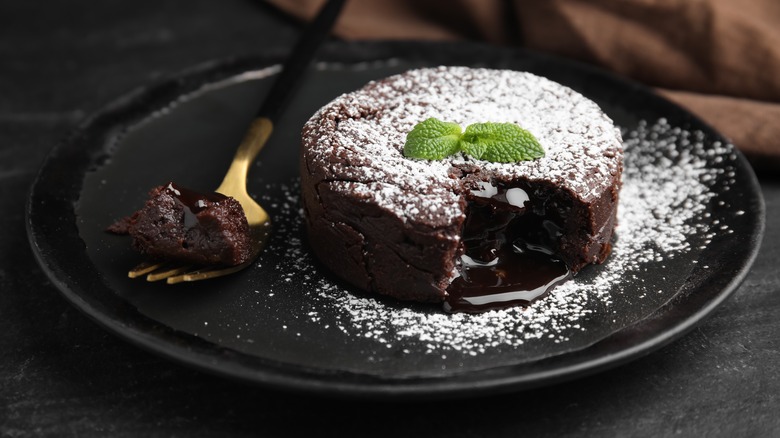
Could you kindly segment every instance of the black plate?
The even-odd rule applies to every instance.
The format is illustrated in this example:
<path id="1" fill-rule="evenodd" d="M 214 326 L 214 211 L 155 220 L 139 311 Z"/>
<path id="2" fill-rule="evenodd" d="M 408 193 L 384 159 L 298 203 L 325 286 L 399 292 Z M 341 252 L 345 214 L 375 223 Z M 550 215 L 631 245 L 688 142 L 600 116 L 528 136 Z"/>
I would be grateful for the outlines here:
<path id="1" fill-rule="evenodd" d="M 461 396 L 522 389 L 557 382 L 612 367 L 649 352 L 680 336 L 717 307 L 740 284 L 756 254 L 763 230 L 764 208 L 755 176 L 746 162 L 720 135 L 688 113 L 642 87 L 574 63 L 527 52 L 463 44 L 413 43 L 371 43 L 328 45 L 250 174 L 249 188 L 274 218 L 274 238 L 255 267 L 225 278 L 174 287 L 127 279 L 125 271 L 139 260 L 126 239 L 104 233 L 105 226 L 141 205 L 149 188 L 172 180 L 201 191 L 216 187 L 280 60 L 266 57 L 214 62 L 136 91 L 115 102 L 84 123 L 69 140 L 53 149 L 32 188 L 28 206 L 28 235 L 42 267 L 68 300 L 109 330 L 149 350 L 208 371 L 274 387 L 332 394 L 374 396 L 386 398 Z M 438 307 L 374 300 L 335 282 L 309 257 L 299 225 L 296 182 L 299 130 L 313 112 L 341 92 L 357 89 L 368 81 L 416 67 L 442 64 L 482 66 L 530 71 L 564 83 L 598 102 L 623 130 L 627 140 L 624 212 L 652 210 L 661 184 L 699 188 L 666 206 L 675 211 L 657 211 L 653 232 L 677 235 L 647 242 L 637 238 L 650 221 L 624 218 L 615 254 L 607 265 L 586 270 L 575 280 L 582 290 L 569 297 L 551 296 L 531 308 L 474 317 L 444 315 Z M 665 239 L 684 245 L 684 250 L 667 250 Z"/>

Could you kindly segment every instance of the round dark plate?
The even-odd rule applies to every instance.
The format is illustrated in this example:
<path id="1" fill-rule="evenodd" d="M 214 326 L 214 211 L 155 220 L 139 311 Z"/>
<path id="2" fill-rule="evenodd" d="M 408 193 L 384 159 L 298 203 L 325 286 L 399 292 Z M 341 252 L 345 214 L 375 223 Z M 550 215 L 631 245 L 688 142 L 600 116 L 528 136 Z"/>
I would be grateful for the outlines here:
<path id="1" fill-rule="evenodd" d="M 249 121 L 276 73 L 280 59 L 272 57 L 225 60 L 204 65 L 126 95 L 90 118 L 67 141 L 52 150 L 31 190 L 27 211 L 29 239 L 43 269 L 68 300 L 111 332 L 164 356 L 208 371 L 254 383 L 315 393 L 388 398 L 434 398 L 494 393 L 544 385 L 607 369 L 652 351 L 681 336 L 729 296 L 744 277 L 756 255 L 763 231 L 764 208 L 756 178 L 743 157 L 720 135 L 687 112 L 640 86 L 581 65 L 529 52 L 466 44 L 416 43 L 337 44 L 326 46 L 250 174 L 249 191 L 269 210 L 274 222 L 274 237 L 256 265 L 233 276 L 175 287 L 126 278 L 126 271 L 141 259 L 129 247 L 129 239 L 104 233 L 105 226 L 141 207 L 149 188 L 172 180 L 200 191 L 216 188 Z M 368 297 L 333 280 L 309 255 L 300 227 L 297 187 L 298 136 L 302 125 L 312 113 L 340 93 L 358 88 L 368 81 L 420 66 L 467 65 L 530 71 L 568 85 L 599 103 L 621 128 L 626 140 L 626 176 L 621 202 L 622 220 L 614 253 L 607 264 L 583 270 L 566 293 L 554 293 L 530 307 L 474 316 L 444 314 L 439 307 L 395 302 Z"/>

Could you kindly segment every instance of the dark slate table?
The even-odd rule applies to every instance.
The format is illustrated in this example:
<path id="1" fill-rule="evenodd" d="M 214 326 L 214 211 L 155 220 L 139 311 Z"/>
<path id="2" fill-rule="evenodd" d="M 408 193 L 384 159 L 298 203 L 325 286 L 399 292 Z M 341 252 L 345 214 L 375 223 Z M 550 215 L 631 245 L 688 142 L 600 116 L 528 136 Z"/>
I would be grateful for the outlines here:
<path id="1" fill-rule="evenodd" d="M 777 267 L 780 237 L 780 181 L 775 175 L 760 176 L 767 207 L 767 227 L 763 246 L 751 272 L 736 293 L 718 311 L 682 339 L 650 355 L 607 372 L 560 385 L 488 398 L 439 402 L 392 403 L 321 399 L 271 391 L 204 374 L 165 360 L 126 343 L 93 323 L 64 299 L 38 268 L 25 236 L 24 209 L 27 191 L 47 152 L 89 114 L 127 90 L 213 58 L 287 50 L 297 35 L 298 25 L 259 2 L 236 0 L 217 2 L 204 0 L 20 2 L 5 0 L 0 5 L 0 231 L 0 436 L 295 436 L 311 431 L 324 436 L 519 436 L 764 436 L 780 434 L 780 277 Z"/>

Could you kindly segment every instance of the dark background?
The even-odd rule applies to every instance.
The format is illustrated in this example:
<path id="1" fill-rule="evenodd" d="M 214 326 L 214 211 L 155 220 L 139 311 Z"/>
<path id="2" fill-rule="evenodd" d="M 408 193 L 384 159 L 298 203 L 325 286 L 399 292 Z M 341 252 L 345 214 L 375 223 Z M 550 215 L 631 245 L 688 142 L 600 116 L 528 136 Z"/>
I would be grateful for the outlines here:
<path id="1" fill-rule="evenodd" d="M 37 266 L 25 235 L 24 208 L 27 192 L 47 152 L 89 114 L 128 90 L 211 59 L 288 50 L 299 31 L 298 24 L 261 3 L 244 0 L 214 1 L 201 0 L 20 2 L 0 0 L 0 333 L 0 436 L 298 436 L 304 434 L 349 436 L 693 436 L 764 436 L 780 434 L 780 276 L 778 269 L 780 229 L 780 179 L 764 174 L 760 178 L 767 207 L 767 227 L 764 242 L 752 271 L 731 299 L 684 338 L 646 357 L 598 375 L 555 386 L 513 394 L 469 400 L 394 403 L 334 400 L 275 392 L 204 374 L 165 360 L 137 348 L 104 331 L 63 299 Z"/>

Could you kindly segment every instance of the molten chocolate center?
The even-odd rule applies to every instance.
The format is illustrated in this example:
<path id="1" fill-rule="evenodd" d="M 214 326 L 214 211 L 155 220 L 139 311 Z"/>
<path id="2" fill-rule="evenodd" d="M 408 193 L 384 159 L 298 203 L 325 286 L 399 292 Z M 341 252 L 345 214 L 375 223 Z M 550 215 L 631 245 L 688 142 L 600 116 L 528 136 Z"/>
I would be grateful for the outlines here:
<path id="1" fill-rule="evenodd" d="M 448 312 L 479 312 L 519 305 L 528 305 L 571 277 L 571 272 L 564 262 L 554 253 L 554 243 L 560 234 L 559 227 L 550 219 L 536 213 L 545 209 L 535 208 L 524 190 L 517 188 L 503 188 L 485 184 L 480 190 L 474 191 L 462 238 L 464 249 L 459 265 L 459 276 L 448 286 L 444 309 Z"/>

